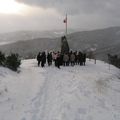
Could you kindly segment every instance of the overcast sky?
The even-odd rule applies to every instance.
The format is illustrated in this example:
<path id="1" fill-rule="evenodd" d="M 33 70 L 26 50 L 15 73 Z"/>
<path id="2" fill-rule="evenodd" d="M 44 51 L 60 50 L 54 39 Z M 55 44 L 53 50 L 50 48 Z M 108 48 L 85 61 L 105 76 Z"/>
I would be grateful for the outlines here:
<path id="1" fill-rule="evenodd" d="M 7 6 L 8 4 L 7 8 L 9 8 L 10 6 L 7 1 L 13 1 L 18 4 L 16 4 L 13 6 L 11 5 L 11 8 L 7 10 L 9 11 L 8 14 L 3 4 L 3 8 L 2 10 L 0 5 L 0 32 L 5 32 L 23 30 L 47 30 L 60 29 L 64 29 L 64 25 L 63 20 L 65 17 L 66 12 L 68 15 L 68 28 L 83 30 L 102 28 L 113 26 L 120 26 L 120 0 L 5 0 Z M 9 12 L 11 11 L 9 10 L 15 7 L 14 11 Z M 23 6 L 18 10 L 19 5 Z M 5 1 L 3 0 L 0 0 L 0 2 Z"/>

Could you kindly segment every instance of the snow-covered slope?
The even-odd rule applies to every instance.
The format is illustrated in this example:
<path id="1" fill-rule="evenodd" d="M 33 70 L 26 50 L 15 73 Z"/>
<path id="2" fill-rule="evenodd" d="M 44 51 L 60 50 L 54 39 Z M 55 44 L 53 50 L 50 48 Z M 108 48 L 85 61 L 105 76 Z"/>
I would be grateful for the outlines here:
<path id="1" fill-rule="evenodd" d="M 93 61 L 87 61 L 86 66 L 62 67 L 58 69 L 53 66 L 51 67 L 46 66 L 45 68 L 37 67 L 37 60 L 26 60 L 22 61 L 21 70 L 20 74 L 12 72 L 8 69 L 4 68 L 0 68 L 0 120 L 120 120 L 120 79 L 119 74 L 120 76 L 120 71 L 116 68 L 112 66 L 110 70 L 108 65 L 98 60 L 96 66 Z"/>

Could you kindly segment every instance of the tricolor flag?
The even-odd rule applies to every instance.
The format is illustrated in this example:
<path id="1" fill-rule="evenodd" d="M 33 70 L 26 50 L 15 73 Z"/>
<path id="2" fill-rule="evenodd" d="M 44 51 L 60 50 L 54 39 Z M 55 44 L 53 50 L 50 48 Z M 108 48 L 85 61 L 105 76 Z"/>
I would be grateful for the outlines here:
<path id="1" fill-rule="evenodd" d="M 65 31 L 66 35 L 67 37 L 67 15 L 66 13 L 66 17 L 63 21 L 64 24 L 65 22 L 65 26 L 66 32 Z"/>
<path id="2" fill-rule="evenodd" d="M 65 23 L 67 23 L 67 14 L 66 17 L 63 21 Z"/>

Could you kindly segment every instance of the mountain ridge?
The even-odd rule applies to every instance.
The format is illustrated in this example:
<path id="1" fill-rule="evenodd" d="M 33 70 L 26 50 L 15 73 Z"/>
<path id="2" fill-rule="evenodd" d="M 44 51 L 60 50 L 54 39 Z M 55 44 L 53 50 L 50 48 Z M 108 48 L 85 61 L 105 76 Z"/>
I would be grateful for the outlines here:
<path id="1" fill-rule="evenodd" d="M 96 58 L 102 60 L 107 60 L 107 53 L 116 54 L 120 55 L 120 34 L 120 27 L 109 27 L 109 28 L 93 30 L 91 31 L 84 31 L 72 33 L 67 35 L 69 45 L 71 50 L 75 51 L 76 50 L 86 51 L 92 49 L 90 48 L 96 49 L 95 54 L 96 54 Z M 24 40 L 20 41 L 5 45 L 1 45 L 0 48 L 0 50 L 8 54 L 12 52 L 16 52 L 17 51 L 23 58 L 35 57 L 35 56 L 39 51 L 48 50 L 48 51 L 53 50 L 51 51 L 56 50 L 56 51 L 60 50 L 61 42 L 61 37 L 59 36 L 60 37 L 48 38 L 39 38 Z"/>

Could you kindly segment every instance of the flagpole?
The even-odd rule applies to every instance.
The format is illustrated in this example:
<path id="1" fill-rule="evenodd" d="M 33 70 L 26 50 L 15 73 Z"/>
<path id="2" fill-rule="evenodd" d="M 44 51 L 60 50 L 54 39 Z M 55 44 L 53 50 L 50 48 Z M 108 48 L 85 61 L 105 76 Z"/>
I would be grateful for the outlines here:
<path id="1" fill-rule="evenodd" d="M 66 38 L 67 36 L 67 13 L 66 15 Z"/>

